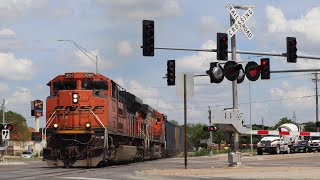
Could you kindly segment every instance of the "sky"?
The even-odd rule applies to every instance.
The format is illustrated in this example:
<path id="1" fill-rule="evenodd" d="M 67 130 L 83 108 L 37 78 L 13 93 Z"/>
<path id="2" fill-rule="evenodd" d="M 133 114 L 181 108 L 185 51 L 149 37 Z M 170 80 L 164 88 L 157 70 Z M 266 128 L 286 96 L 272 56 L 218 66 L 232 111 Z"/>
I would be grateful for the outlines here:
<path id="1" fill-rule="evenodd" d="M 30 101 L 38 99 L 45 101 L 49 93 L 49 88 L 46 84 L 56 76 L 69 72 L 87 71 L 95 72 L 95 57 L 90 55 L 91 59 L 84 54 L 71 42 L 58 40 L 71 40 L 98 57 L 99 73 L 114 80 L 155 109 L 167 115 L 169 120 L 175 120 L 182 124 L 184 119 L 183 99 L 176 95 L 176 86 L 167 86 L 165 77 L 167 60 L 176 59 L 176 73 L 206 74 L 211 62 L 216 62 L 216 53 L 209 52 L 155 50 L 155 57 L 142 57 L 142 20 L 155 20 L 155 47 L 164 47 L 207 49 L 215 49 L 217 32 L 226 33 L 230 26 L 230 16 L 226 8 L 229 4 L 256 7 L 252 8 L 254 14 L 246 23 L 254 35 L 250 41 L 240 29 L 236 34 L 236 50 L 276 53 L 286 53 L 286 37 L 297 37 L 297 55 L 314 56 L 319 57 L 320 33 L 320 6 L 318 1 L 277 0 L 249 1 L 224 1 L 200 0 L 202 1 L 180 0 L 72 0 L 67 1 L 29 0 L 1 0 L 0 8 L 0 99 L 6 99 L 6 109 L 20 113 L 26 118 L 29 126 L 34 128 L 34 118 L 30 114 Z M 245 124 L 261 124 L 263 118 L 264 125 L 273 125 L 283 117 L 294 118 L 299 123 L 316 120 L 315 89 L 312 72 L 272 74 L 270 80 L 259 80 L 249 83 L 248 79 L 237 85 L 239 109 L 242 113 Z M 212 109 L 214 118 L 226 108 L 232 108 L 232 83 L 226 79 L 218 84 L 210 83 L 209 77 L 194 77 L 194 96 L 187 99 L 188 123 L 208 123 L 208 108 Z M 319 60 L 315 60 L 298 58 L 297 63 L 288 64 L 285 57 L 267 56 L 259 57 L 252 55 L 237 54 L 237 60 L 260 62 L 260 58 L 270 58 L 271 70 L 303 69 L 318 68 L 320 64 Z M 40 117 L 40 127 L 44 126 L 46 118 Z M 246 10 L 237 9 L 238 14 L 242 15 Z"/>

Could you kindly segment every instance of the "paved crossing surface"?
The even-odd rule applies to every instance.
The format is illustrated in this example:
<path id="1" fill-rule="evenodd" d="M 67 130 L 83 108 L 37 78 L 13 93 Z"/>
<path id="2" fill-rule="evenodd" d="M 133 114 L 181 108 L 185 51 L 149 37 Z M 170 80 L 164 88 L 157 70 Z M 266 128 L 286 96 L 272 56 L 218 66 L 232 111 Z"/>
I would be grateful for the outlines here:
<path id="1" fill-rule="evenodd" d="M 318 179 L 320 176 L 320 153 L 302 153 L 300 154 L 270 155 L 254 156 L 242 156 L 242 162 L 243 166 L 235 168 L 228 168 L 227 155 L 218 155 L 210 157 L 196 157 L 188 159 L 188 163 L 187 170 L 184 169 L 184 158 L 178 158 L 162 159 L 158 160 L 142 162 L 123 165 L 118 165 L 101 168 L 52 168 L 46 167 L 46 163 L 40 160 L 27 161 L 18 159 L 8 161 L 8 163 L 0 162 L 0 180 L 16 179 L 20 180 L 37 179 L 49 179 L 60 180 L 64 179 L 95 180 L 114 180 L 127 179 L 131 180 L 138 179 L 196 179 L 258 179 L 262 178 L 264 179 L 273 178 L 282 179 L 280 178 L 291 179 L 296 179 L 306 173 L 305 179 Z M 170 174 L 172 172 L 175 174 Z"/>

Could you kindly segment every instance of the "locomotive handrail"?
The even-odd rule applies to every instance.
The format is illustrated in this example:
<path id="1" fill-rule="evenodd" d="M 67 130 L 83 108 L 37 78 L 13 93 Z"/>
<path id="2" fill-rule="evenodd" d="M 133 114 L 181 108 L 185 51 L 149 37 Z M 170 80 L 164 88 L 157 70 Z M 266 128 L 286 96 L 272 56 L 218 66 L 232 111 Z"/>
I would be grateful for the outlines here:
<path id="1" fill-rule="evenodd" d="M 54 115 L 55 117 L 56 109 L 50 116 L 48 120 L 48 123 L 46 123 L 46 127 L 42 129 L 42 139 L 43 143 L 46 143 L 46 131 L 48 127 L 48 125 L 49 127 L 52 122 L 54 118 L 53 119 Z M 45 134 L 44 138 L 43 139 L 43 134 Z M 44 144 L 43 145 L 44 147 Z"/>
<path id="2" fill-rule="evenodd" d="M 104 136 L 105 137 L 104 140 L 104 148 L 108 149 L 108 130 L 104 125 L 96 114 L 91 110 L 90 111 L 94 116 L 98 123 L 100 123 L 101 126 L 105 129 Z"/>

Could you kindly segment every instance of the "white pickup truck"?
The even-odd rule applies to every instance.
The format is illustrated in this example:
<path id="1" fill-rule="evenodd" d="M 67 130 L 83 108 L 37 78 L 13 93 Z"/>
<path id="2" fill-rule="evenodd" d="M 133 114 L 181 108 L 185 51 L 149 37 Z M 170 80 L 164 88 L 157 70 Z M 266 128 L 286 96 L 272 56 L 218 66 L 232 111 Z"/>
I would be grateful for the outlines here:
<path id="1" fill-rule="evenodd" d="M 268 136 L 267 137 L 263 137 L 259 143 L 257 145 L 257 153 L 258 155 L 262 155 L 264 151 L 270 154 L 280 154 L 281 152 L 288 153 L 289 155 L 290 151 L 290 146 L 286 143 L 284 141 L 282 137 Z"/>

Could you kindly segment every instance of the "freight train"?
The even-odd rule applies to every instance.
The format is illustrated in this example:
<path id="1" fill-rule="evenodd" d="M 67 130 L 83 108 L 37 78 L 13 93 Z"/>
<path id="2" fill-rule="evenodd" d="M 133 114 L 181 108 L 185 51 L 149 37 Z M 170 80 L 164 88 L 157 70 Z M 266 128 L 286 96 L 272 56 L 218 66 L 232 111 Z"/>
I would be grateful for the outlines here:
<path id="1" fill-rule="evenodd" d="M 109 163 L 139 161 L 164 157 L 176 154 L 181 150 L 182 132 L 179 128 L 167 121 L 167 116 L 147 105 L 139 98 L 133 94 L 127 91 L 114 81 L 100 74 L 96 74 L 87 72 L 73 72 L 58 76 L 53 79 L 47 84 L 50 88 L 50 94 L 46 100 L 46 126 L 43 130 L 44 135 L 43 146 L 43 160 L 51 167 L 57 166 L 70 167 L 89 167 L 104 166 Z"/>

